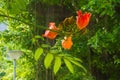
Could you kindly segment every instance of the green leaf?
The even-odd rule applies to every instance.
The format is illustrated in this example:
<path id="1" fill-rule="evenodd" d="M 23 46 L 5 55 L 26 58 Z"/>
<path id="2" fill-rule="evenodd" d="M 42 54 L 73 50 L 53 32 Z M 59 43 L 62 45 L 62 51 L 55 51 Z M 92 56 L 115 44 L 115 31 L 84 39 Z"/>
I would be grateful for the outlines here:
<path id="1" fill-rule="evenodd" d="M 32 38 L 32 43 L 35 43 L 36 41 L 36 39 L 34 38 Z"/>
<path id="2" fill-rule="evenodd" d="M 51 63 L 53 59 L 53 54 L 49 53 L 48 53 L 45 58 L 44 61 L 45 68 L 48 69 L 49 68 Z"/>
<path id="3" fill-rule="evenodd" d="M 67 59 L 77 61 L 82 62 L 82 60 L 78 58 L 74 57 L 67 57 Z"/>
<path id="4" fill-rule="evenodd" d="M 72 63 L 78 66 L 84 70 L 86 72 L 88 71 L 83 67 L 85 66 L 82 66 L 79 62 L 72 60 L 70 60 Z"/>
<path id="5" fill-rule="evenodd" d="M 58 50 L 50 50 L 50 53 L 58 53 Z"/>
<path id="6" fill-rule="evenodd" d="M 38 35 L 36 35 L 35 38 L 38 39 L 44 40 L 44 38 L 42 36 Z"/>
<path id="7" fill-rule="evenodd" d="M 61 57 L 55 57 L 55 61 L 54 68 L 54 74 L 56 74 L 60 68 L 61 66 Z"/>
<path id="8" fill-rule="evenodd" d="M 78 58 L 74 58 L 76 57 L 72 58 L 77 61 L 82 62 L 82 60 Z"/>
<path id="9" fill-rule="evenodd" d="M 36 61 L 39 59 L 43 52 L 43 49 L 42 48 L 38 48 L 35 52 L 35 56 L 34 56 Z"/>
<path id="10" fill-rule="evenodd" d="M 67 67 L 71 73 L 74 73 L 74 70 L 72 65 L 71 62 L 64 58 L 64 61 Z"/>
<path id="11" fill-rule="evenodd" d="M 42 44 L 41 47 L 46 48 L 50 47 L 50 45 L 46 44 Z"/>

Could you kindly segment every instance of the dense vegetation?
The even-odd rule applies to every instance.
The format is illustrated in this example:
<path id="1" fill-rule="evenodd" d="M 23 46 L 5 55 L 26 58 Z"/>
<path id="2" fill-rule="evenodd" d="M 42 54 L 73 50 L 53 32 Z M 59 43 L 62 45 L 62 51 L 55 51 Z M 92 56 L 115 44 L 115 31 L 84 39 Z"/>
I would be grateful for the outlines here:
<path id="1" fill-rule="evenodd" d="M 10 50 L 20 50 L 24 53 L 17 61 L 17 80 L 119 80 L 120 70 L 120 37 L 119 39 L 120 31 L 120 0 L 50 0 L 52 1 L 46 0 L 0 0 L 0 22 L 5 24 L 9 27 L 4 31 L 0 31 L 0 79 L 7 80 L 12 80 L 13 76 L 13 68 L 12 61 L 6 59 L 7 53 Z M 81 10 L 84 12 L 88 12 L 92 13 L 89 25 L 87 27 L 85 34 L 82 35 L 78 33 L 73 39 L 73 47 L 69 50 L 64 50 L 61 46 L 61 35 L 57 39 L 51 40 L 47 39 L 42 36 L 47 28 L 50 21 L 51 22 L 55 22 L 57 27 L 65 18 L 72 16 L 77 17 L 76 11 Z M 58 55 L 63 57 L 62 61 L 58 56 Z M 54 71 L 55 63 L 58 64 Z M 65 60 L 67 57 L 68 61 Z M 53 60 L 53 55 L 55 59 Z M 52 60 L 54 61 L 51 63 Z M 48 53 L 53 53 L 51 54 Z"/>

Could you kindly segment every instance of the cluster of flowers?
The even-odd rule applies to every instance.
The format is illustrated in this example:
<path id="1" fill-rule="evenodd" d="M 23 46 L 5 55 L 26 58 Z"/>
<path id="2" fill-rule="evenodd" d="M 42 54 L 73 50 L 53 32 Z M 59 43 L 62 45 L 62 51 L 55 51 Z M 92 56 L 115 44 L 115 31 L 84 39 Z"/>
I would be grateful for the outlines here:
<path id="1" fill-rule="evenodd" d="M 59 23 L 58 29 L 56 26 L 54 22 L 49 23 L 49 29 L 45 31 L 46 32 L 42 35 L 45 37 L 51 39 L 55 39 L 58 34 L 59 32 L 60 34 L 60 32 L 64 34 L 65 37 L 64 38 L 61 43 L 63 48 L 66 49 L 70 49 L 71 48 L 73 44 L 72 39 L 73 34 L 77 28 L 78 31 L 79 29 L 79 31 L 84 29 L 88 25 L 91 15 L 91 13 L 87 12 L 84 13 L 84 15 L 81 10 L 77 11 L 77 14 L 76 19 L 75 21 L 73 17 L 67 18 L 60 24 Z"/>

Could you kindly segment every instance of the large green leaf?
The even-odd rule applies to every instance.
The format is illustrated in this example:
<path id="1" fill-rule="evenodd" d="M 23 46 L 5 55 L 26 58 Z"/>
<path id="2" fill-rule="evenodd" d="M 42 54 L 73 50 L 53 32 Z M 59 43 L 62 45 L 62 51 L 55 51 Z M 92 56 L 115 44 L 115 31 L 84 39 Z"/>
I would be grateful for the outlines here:
<path id="1" fill-rule="evenodd" d="M 61 66 L 61 57 L 55 57 L 55 61 L 54 68 L 54 74 L 56 74 L 60 68 Z"/>
<path id="2" fill-rule="evenodd" d="M 82 62 L 82 60 L 78 58 L 69 56 L 68 55 L 67 59 L 76 61 L 81 62 Z"/>
<path id="3" fill-rule="evenodd" d="M 73 59 L 77 61 L 82 62 L 82 60 L 78 58 L 74 57 Z"/>
<path id="4" fill-rule="evenodd" d="M 74 70 L 72 65 L 70 61 L 65 58 L 64 57 L 64 61 L 67 67 L 71 73 L 74 73 Z"/>
<path id="5" fill-rule="evenodd" d="M 82 61 L 81 59 L 74 57 L 66 57 L 69 61 L 81 68 L 86 72 L 88 71 L 84 68 L 85 67 L 80 64 Z"/>
<path id="6" fill-rule="evenodd" d="M 44 48 L 49 48 L 51 46 L 47 44 L 45 44 L 40 45 Z"/>
<path id="7" fill-rule="evenodd" d="M 49 53 L 48 53 L 45 58 L 44 63 L 46 69 L 48 69 L 49 68 L 52 61 L 54 57 L 53 58 L 53 54 Z"/>
<path id="8" fill-rule="evenodd" d="M 35 57 L 34 55 L 36 61 L 37 60 L 38 60 L 42 54 L 43 53 L 43 49 L 42 48 L 38 48 L 35 52 Z"/>
<path id="9" fill-rule="evenodd" d="M 79 62 L 72 60 L 70 60 L 72 63 L 78 66 L 84 70 L 86 72 L 88 71 L 83 67 L 85 66 L 82 66 Z"/>

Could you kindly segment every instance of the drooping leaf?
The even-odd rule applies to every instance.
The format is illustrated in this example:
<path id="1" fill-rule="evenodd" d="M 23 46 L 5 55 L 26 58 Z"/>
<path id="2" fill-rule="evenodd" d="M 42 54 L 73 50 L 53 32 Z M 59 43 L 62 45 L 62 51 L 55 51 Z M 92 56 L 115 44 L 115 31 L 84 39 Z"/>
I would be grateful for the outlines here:
<path id="1" fill-rule="evenodd" d="M 47 44 L 45 44 L 40 45 L 44 48 L 49 48 L 51 46 Z"/>
<path id="2" fill-rule="evenodd" d="M 73 59 L 77 61 L 82 62 L 82 60 L 78 58 L 74 57 Z"/>
<path id="3" fill-rule="evenodd" d="M 38 48 L 35 52 L 35 57 L 34 55 L 36 61 L 37 60 L 38 60 L 43 53 L 43 49 L 42 48 Z"/>
<path id="4" fill-rule="evenodd" d="M 49 53 L 48 53 L 45 58 L 44 61 L 45 68 L 48 69 L 49 68 L 52 61 L 54 57 L 53 58 L 53 54 Z"/>
<path id="5" fill-rule="evenodd" d="M 36 35 L 35 38 L 38 39 L 44 40 L 44 38 L 42 36 L 38 35 Z"/>
<path id="6" fill-rule="evenodd" d="M 76 61 L 81 62 L 82 62 L 82 60 L 78 58 L 74 57 L 70 57 L 72 56 L 68 57 L 67 58 L 67 59 Z"/>
<path id="7" fill-rule="evenodd" d="M 66 57 L 69 61 L 81 68 L 86 72 L 88 71 L 83 67 L 85 66 L 83 66 L 79 63 L 83 61 L 82 60 L 78 58 L 74 57 Z"/>
<path id="8" fill-rule="evenodd" d="M 36 41 L 36 39 L 34 38 L 32 38 L 32 43 L 35 43 Z"/>
<path id="9" fill-rule="evenodd" d="M 79 62 L 72 60 L 70 60 L 72 63 L 78 66 L 84 70 L 86 72 L 88 71 L 83 67 L 85 66 L 82 66 Z"/>
<path id="10" fill-rule="evenodd" d="M 74 70 L 72 65 L 70 61 L 65 58 L 64 57 L 64 61 L 67 67 L 71 73 L 74 73 Z"/>
<path id="11" fill-rule="evenodd" d="M 54 68 L 54 74 L 56 74 L 60 68 L 61 66 L 61 57 L 55 57 L 55 61 Z"/>
<path id="12" fill-rule="evenodd" d="M 55 54 L 59 52 L 58 50 L 50 50 L 50 53 L 55 53 Z"/>

